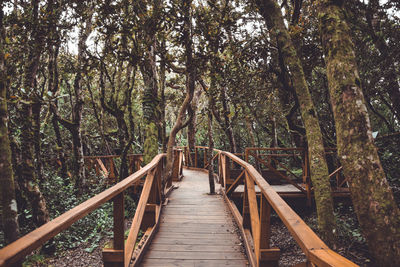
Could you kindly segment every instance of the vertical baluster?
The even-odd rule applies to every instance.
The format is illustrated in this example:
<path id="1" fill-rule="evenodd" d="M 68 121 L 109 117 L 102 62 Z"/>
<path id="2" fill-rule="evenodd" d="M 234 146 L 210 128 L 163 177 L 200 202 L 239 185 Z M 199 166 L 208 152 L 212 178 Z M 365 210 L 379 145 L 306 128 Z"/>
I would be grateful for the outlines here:
<path id="1" fill-rule="evenodd" d="M 225 182 L 226 188 L 230 188 L 229 187 L 232 183 L 231 179 L 230 178 L 231 161 L 229 157 L 225 156 Z"/>
<path id="2" fill-rule="evenodd" d="M 115 177 L 114 166 L 114 162 L 112 157 L 111 157 L 109 158 L 108 159 L 109 166 L 110 170 L 109 173 L 109 177 L 111 180 L 115 180 L 116 176 Z"/>
<path id="3" fill-rule="evenodd" d="M 113 248 L 103 248 L 103 262 L 105 267 L 119 267 L 124 266 L 124 192 L 122 192 L 113 198 L 113 221 L 114 219 L 113 231 L 114 235 L 113 240 Z"/>
<path id="4" fill-rule="evenodd" d="M 122 192 L 115 197 L 113 201 L 114 224 L 113 231 L 114 229 L 114 237 L 113 241 L 114 249 L 123 250 L 124 248 L 124 193 Z"/>
<path id="5" fill-rule="evenodd" d="M 244 183 L 243 202 L 242 216 L 243 220 L 243 228 L 246 229 L 250 229 L 251 227 L 250 211 L 249 206 L 248 195 L 247 182 Z M 245 179 L 247 179 L 247 172 L 245 173 L 246 177 Z M 227 186 L 228 188 L 230 187 L 228 186 Z"/>
<path id="6" fill-rule="evenodd" d="M 195 148 L 195 158 L 194 162 L 195 160 L 194 167 L 197 168 L 197 158 L 198 150 L 196 146 Z"/>
<path id="7" fill-rule="evenodd" d="M 280 252 L 279 248 L 270 248 L 271 226 L 270 221 L 271 211 L 271 207 L 264 195 L 261 195 L 260 204 L 260 242 L 259 249 L 260 247 L 260 252 L 259 267 L 278 267 L 278 264 L 280 256 Z"/>
<path id="8" fill-rule="evenodd" d="M 204 150 L 204 160 L 203 169 L 207 164 L 208 162 L 207 158 L 208 150 L 206 147 Z"/>

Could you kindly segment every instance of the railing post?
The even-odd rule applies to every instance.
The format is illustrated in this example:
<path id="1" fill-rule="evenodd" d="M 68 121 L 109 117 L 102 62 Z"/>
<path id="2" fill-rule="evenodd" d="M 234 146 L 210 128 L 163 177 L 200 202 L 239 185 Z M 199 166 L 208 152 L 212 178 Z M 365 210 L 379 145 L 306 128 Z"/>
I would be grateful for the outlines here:
<path id="1" fill-rule="evenodd" d="M 264 195 L 261 195 L 260 204 L 260 257 L 259 266 L 262 267 L 278 266 L 278 262 L 280 257 L 280 250 L 277 248 L 270 248 L 271 226 L 270 222 L 271 212 L 271 207 Z"/>
<path id="2" fill-rule="evenodd" d="M 242 224 L 244 229 L 251 229 L 251 223 L 250 212 L 248 196 L 247 183 L 245 182 L 244 185 L 243 199 L 243 203 L 242 216 L 243 220 Z M 247 177 L 247 172 L 245 172 L 245 181 L 246 181 Z"/>
<path id="3" fill-rule="evenodd" d="M 304 174 L 306 182 L 305 185 L 306 185 L 307 201 L 307 206 L 310 207 L 311 205 L 311 181 L 309 171 L 309 165 L 308 150 L 306 149 L 304 149 L 304 154 L 303 152 L 304 158 Z"/>
<path id="4" fill-rule="evenodd" d="M 110 169 L 109 173 L 109 177 L 111 180 L 115 180 L 116 179 L 114 167 L 114 162 L 112 157 L 111 156 L 108 160 Z"/>
<path id="5" fill-rule="evenodd" d="M 194 161 L 194 167 L 197 168 L 197 164 L 198 150 L 196 146 L 195 148 L 195 161 L 194 159 L 195 163 Z"/>
<path id="6" fill-rule="evenodd" d="M 133 166 L 135 162 L 135 156 L 133 155 L 129 156 L 128 155 L 129 163 L 129 173 L 130 171 L 129 175 L 130 174 L 134 173 L 134 166 Z"/>
<path id="7" fill-rule="evenodd" d="M 224 187 L 225 187 L 223 176 L 222 170 L 221 167 L 222 162 L 221 157 L 222 159 L 222 155 L 220 152 L 218 155 L 218 172 L 219 182 L 223 188 Z M 225 189 L 226 191 L 226 188 Z"/>
<path id="8" fill-rule="evenodd" d="M 225 173 L 225 184 L 226 188 L 230 188 L 229 187 L 231 184 L 230 173 L 231 161 L 229 157 L 225 156 L 225 162 L 224 160 L 225 166 L 225 171 L 224 169 Z"/>
<path id="9" fill-rule="evenodd" d="M 183 161 L 184 155 L 183 151 L 180 151 L 179 154 L 179 174 L 181 178 L 183 175 Z"/>
<path id="10" fill-rule="evenodd" d="M 204 150 L 204 156 L 203 154 L 204 158 L 204 161 L 203 168 L 207 165 L 208 161 L 207 158 L 208 150 L 206 147 Z"/>
<path id="11" fill-rule="evenodd" d="M 117 267 L 124 266 L 124 192 L 122 192 L 113 198 L 113 217 L 114 221 L 113 230 L 114 234 L 113 241 L 113 248 L 104 248 L 102 253 L 103 257 L 104 267 Z"/>

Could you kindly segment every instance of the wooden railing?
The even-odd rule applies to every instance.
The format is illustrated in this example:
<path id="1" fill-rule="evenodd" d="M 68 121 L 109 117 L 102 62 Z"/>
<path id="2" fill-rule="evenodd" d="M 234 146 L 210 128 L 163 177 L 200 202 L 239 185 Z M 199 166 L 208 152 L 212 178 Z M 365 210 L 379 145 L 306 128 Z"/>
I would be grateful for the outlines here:
<path id="1" fill-rule="evenodd" d="M 172 180 L 180 177 L 171 177 L 167 179 L 163 176 L 165 165 L 165 154 L 159 154 L 148 164 L 133 174 L 110 188 L 95 196 L 24 236 L 0 250 L 0 266 L 12 266 L 24 259 L 24 257 L 39 247 L 62 231 L 68 228 L 75 222 L 84 217 L 108 201 L 113 201 L 114 232 L 113 243 L 113 248 L 107 248 L 103 250 L 103 258 L 105 266 L 122 266 L 137 265 L 156 231 L 159 224 L 160 214 L 164 197 L 172 187 Z M 139 181 L 145 176 L 144 184 L 140 197 L 126 243 L 124 237 L 124 197 L 125 191 Z M 182 160 L 182 150 L 177 150 L 175 156 L 174 168 L 181 168 L 182 164 L 178 162 Z M 140 229 L 144 233 L 139 242 L 140 246 L 135 246 L 137 242 L 138 236 Z M 173 170 L 173 175 L 182 173 L 181 169 Z"/>
<path id="2" fill-rule="evenodd" d="M 307 261 L 294 266 L 341 266 L 358 266 L 330 249 L 275 191 L 255 168 L 250 164 L 231 153 L 215 149 L 214 153 L 218 154 L 218 164 L 219 180 L 223 187 L 223 193 L 226 201 L 238 225 L 242 235 L 251 266 L 278 266 L 278 262 L 280 255 L 280 249 L 270 247 L 271 226 L 270 219 L 272 209 L 276 212 L 306 256 Z M 245 189 L 241 200 L 238 206 L 231 198 L 231 194 L 240 183 L 244 183 Z M 238 164 L 241 168 L 241 173 L 236 177 L 230 177 L 232 164 Z M 259 188 L 262 194 L 256 195 L 255 185 Z M 233 181 L 233 183 L 228 182 L 228 180 Z M 241 212 L 237 207 L 241 207 Z"/>
<path id="3" fill-rule="evenodd" d="M 97 175 L 102 175 L 107 178 L 110 183 L 117 181 L 117 176 L 118 171 L 115 164 L 114 160 L 121 157 L 119 155 L 106 155 L 102 156 L 84 156 L 85 165 L 88 171 L 95 169 Z M 140 169 L 143 162 L 143 154 L 128 154 L 127 157 L 128 162 L 129 174 L 131 174 Z"/>
<path id="4" fill-rule="evenodd" d="M 254 163 L 259 166 L 259 170 L 265 178 L 269 179 L 273 177 L 276 177 L 292 185 L 307 196 L 307 201 L 308 205 L 311 205 L 313 188 L 310 177 L 310 168 L 308 151 L 303 148 L 266 148 L 252 147 L 250 148 L 245 148 L 245 161 Z M 342 197 L 350 195 L 348 185 L 348 180 L 344 177 L 341 165 L 337 157 L 337 152 L 336 148 L 325 148 L 325 155 L 332 171 L 329 175 L 331 182 L 333 196 L 337 196 Z M 284 161 L 288 161 L 289 159 L 301 162 L 296 164 L 301 168 L 302 172 L 301 176 L 297 174 L 293 173 L 293 166 L 288 166 Z M 271 172 L 272 177 L 266 177 L 265 171 Z M 264 171 L 262 167 L 268 168 Z"/>

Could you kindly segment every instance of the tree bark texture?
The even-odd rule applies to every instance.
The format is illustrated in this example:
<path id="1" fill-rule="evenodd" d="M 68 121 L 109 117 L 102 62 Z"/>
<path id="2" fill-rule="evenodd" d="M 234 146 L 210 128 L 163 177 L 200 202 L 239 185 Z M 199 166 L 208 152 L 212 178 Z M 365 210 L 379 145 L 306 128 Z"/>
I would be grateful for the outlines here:
<path id="1" fill-rule="evenodd" d="M 145 86 L 143 94 L 142 103 L 143 115 L 145 131 L 144 148 L 144 164 L 149 163 L 158 153 L 158 127 L 157 129 L 158 112 L 157 112 L 159 103 L 158 96 L 157 74 L 156 70 L 155 53 L 155 44 L 154 40 L 148 47 L 148 51 L 146 51 L 144 60 L 141 65 L 141 70 Z"/>
<path id="2" fill-rule="evenodd" d="M 188 112 L 190 119 L 188 126 L 187 132 L 187 136 L 189 152 L 189 166 L 194 166 L 194 155 L 192 155 L 192 152 L 194 152 L 196 143 L 196 120 L 197 118 L 196 113 L 198 108 L 198 104 L 202 91 L 203 90 L 197 90 L 195 93 L 192 101 L 188 108 Z"/>
<path id="3" fill-rule="evenodd" d="M 184 100 L 180 108 L 175 124 L 170 133 L 169 136 L 167 148 L 167 158 L 166 169 L 169 177 L 172 170 L 174 158 L 173 147 L 175 143 L 177 133 L 184 127 L 186 123 L 183 123 L 184 116 L 193 98 L 194 94 L 196 77 L 195 68 L 193 60 L 193 44 L 191 32 L 191 17 L 190 12 L 192 0 L 185 0 L 182 5 L 184 25 L 183 34 L 186 61 L 185 64 L 186 88 L 186 95 Z"/>
<path id="4" fill-rule="evenodd" d="M 359 77 L 350 30 L 345 20 L 343 8 L 333 0 L 320 0 L 319 5 L 319 13 L 320 31 L 325 57 L 330 94 L 334 115 L 337 135 L 338 155 L 343 167 L 344 174 L 349 180 L 352 199 L 362 231 L 367 241 L 371 253 L 376 260 L 379 266 L 400 266 L 400 212 L 394 200 L 393 194 L 385 176 L 372 136 L 372 131 Z"/>
<path id="5" fill-rule="evenodd" d="M 8 244 L 16 240 L 19 236 L 19 227 L 17 217 L 17 205 L 15 193 L 14 178 L 11 157 L 11 151 L 8 130 L 7 89 L 6 61 L 4 50 L 5 30 L 3 26 L 3 6 L 0 4 L 0 185 L 1 183 L 0 192 L 2 216 L 1 220 L 5 244 Z"/>
<path id="6" fill-rule="evenodd" d="M 38 182 L 38 177 L 34 165 L 34 124 L 34 120 L 32 112 L 32 103 L 36 102 L 35 89 L 35 81 L 43 45 L 43 32 L 39 29 L 38 14 L 39 5 L 38 1 L 32 1 L 32 27 L 31 32 L 32 42 L 28 49 L 28 56 L 24 68 L 23 86 L 24 90 L 27 94 L 28 102 L 22 105 L 20 114 L 21 128 L 21 146 L 23 149 L 23 153 L 21 153 L 20 184 L 24 193 L 24 197 L 31 203 L 34 223 L 39 226 L 48 222 L 49 220 L 49 214 L 47 209 L 45 200 L 40 190 Z"/>
<path id="7" fill-rule="evenodd" d="M 296 94 L 299 101 L 301 114 L 307 137 L 311 177 L 314 189 L 316 205 L 317 206 L 318 224 L 320 230 L 323 238 L 328 243 L 333 244 L 335 239 L 336 225 L 333 210 L 333 200 L 331 194 L 331 190 L 328 167 L 326 161 L 322 135 L 317 116 L 305 78 L 301 63 L 284 22 L 280 8 L 275 0 L 255 0 L 263 16 L 269 29 L 277 39 L 277 45 L 286 66 L 292 79 Z"/>
<path id="8" fill-rule="evenodd" d="M 212 120 L 213 118 L 211 109 L 209 107 L 208 112 L 208 139 L 209 143 L 208 145 L 209 149 L 207 151 L 208 154 L 207 157 L 209 165 L 208 166 L 209 183 L 210 189 L 210 194 L 215 194 L 215 190 L 214 171 L 214 166 L 212 158 L 213 156 L 214 142 L 213 137 Z"/>

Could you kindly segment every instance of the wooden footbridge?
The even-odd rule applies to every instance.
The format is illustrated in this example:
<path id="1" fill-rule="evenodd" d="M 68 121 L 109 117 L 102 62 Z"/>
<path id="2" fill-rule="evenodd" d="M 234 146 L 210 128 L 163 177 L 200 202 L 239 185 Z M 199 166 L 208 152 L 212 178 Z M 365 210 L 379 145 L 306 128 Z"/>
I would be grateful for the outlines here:
<path id="1" fill-rule="evenodd" d="M 208 177 L 205 170 L 208 164 L 205 154 L 207 147 L 196 147 L 195 155 L 190 155 L 186 148 L 176 149 L 172 175 L 167 177 L 165 167 L 166 154 L 159 154 L 148 164 L 113 186 L 63 214 L 0 250 L 0 266 L 14 266 L 21 262 L 24 257 L 82 218 L 108 201 L 112 201 L 114 221 L 112 248 L 103 248 L 103 261 L 105 266 L 266 266 L 279 266 L 280 250 L 270 246 L 270 216 L 273 211 L 278 215 L 304 253 L 307 261 L 293 266 L 356 266 L 355 264 L 331 250 L 303 221 L 281 197 L 304 196 L 308 200 L 312 194 L 312 187 L 307 175 L 307 162 L 303 160 L 298 163 L 303 166 L 302 175 L 285 167 L 284 163 L 289 163 L 278 159 L 284 157 L 297 157 L 293 151 L 278 150 L 247 149 L 244 156 L 246 161 L 231 153 L 219 150 L 213 150 L 216 170 L 215 179 L 219 184 L 220 194 L 208 195 Z M 124 195 L 129 187 L 142 185 L 141 194 L 127 239 L 124 236 Z M 86 162 L 95 162 L 105 175 L 111 172 L 94 157 Z M 194 167 L 184 168 L 189 156 L 195 156 Z M 277 179 L 286 180 L 291 190 L 272 181 Z M 338 178 L 333 187 L 339 188 L 346 184 L 345 180 Z M 340 166 L 331 176 L 338 176 Z M 267 156 L 262 156 L 260 151 L 268 151 Z M 267 171 L 261 168 L 261 163 L 268 167 Z M 268 184 L 268 176 L 271 182 L 276 185 Z M 298 179 L 289 177 L 295 175 Z M 253 161 L 248 157 L 253 156 Z"/>

